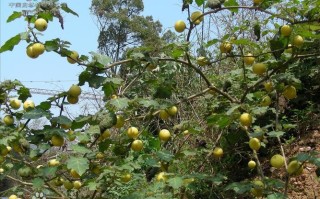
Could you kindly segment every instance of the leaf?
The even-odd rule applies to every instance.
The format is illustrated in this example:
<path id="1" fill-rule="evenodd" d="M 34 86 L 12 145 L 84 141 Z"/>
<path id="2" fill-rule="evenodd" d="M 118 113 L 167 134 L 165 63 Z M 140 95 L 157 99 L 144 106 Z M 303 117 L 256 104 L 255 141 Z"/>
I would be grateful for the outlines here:
<path id="1" fill-rule="evenodd" d="M 225 189 L 228 190 L 233 190 L 235 193 L 242 194 L 251 190 L 252 186 L 251 183 L 245 182 L 235 182 L 233 183 L 232 183 L 228 185 L 227 185 Z"/>
<path id="2" fill-rule="evenodd" d="M 60 5 L 62 10 L 63 10 L 68 13 L 70 13 L 74 15 L 79 17 L 79 15 L 68 7 L 66 3 L 61 3 Z"/>
<path id="3" fill-rule="evenodd" d="M 104 66 L 105 66 L 111 63 L 112 62 L 112 58 L 111 58 L 108 56 L 93 52 L 91 52 L 89 53 L 93 55 L 93 60 L 97 61 L 98 62 Z"/>
<path id="4" fill-rule="evenodd" d="M 55 117 L 56 122 L 60 124 L 71 125 L 72 123 L 72 121 L 67 117 L 62 115 L 62 116 Z"/>
<path id="5" fill-rule="evenodd" d="M 53 40 L 47 41 L 44 43 L 45 47 L 48 52 L 56 50 L 60 49 L 59 48 L 59 42 L 60 40 L 55 39 Z"/>
<path id="6" fill-rule="evenodd" d="M 43 102 L 41 102 L 40 105 L 37 106 L 37 108 L 41 108 L 43 110 L 49 110 L 51 107 L 51 103 L 47 101 Z"/>
<path id="7" fill-rule="evenodd" d="M 213 40 L 209 40 L 205 45 L 205 47 L 209 47 L 217 43 L 218 42 L 220 41 L 217 39 L 211 39 Z"/>
<path id="8" fill-rule="evenodd" d="M 156 108 L 154 107 L 159 107 L 160 105 L 156 100 L 152 100 L 151 98 L 151 100 L 147 99 L 141 99 L 140 101 L 139 99 L 139 104 L 140 104 L 145 107 L 147 108 L 151 107 Z"/>
<path id="9" fill-rule="evenodd" d="M 77 157 L 69 157 L 71 158 L 67 160 L 67 168 L 70 169 L 74 169 L 80 176 L 85 173 L 86 170 L 89 169 L 89 162 L 87 158 Z"/>
<path id="10" fill-rule="evenodd" d="M 38 118 L 49 116 L 49 113 L 44 111 L 45 110 L 40 109 L 36 109 L 38 108 L 31 110 L 27 112 L 23 115 L 24 119 L 40 119 Z"/>
<path id="11" fill-rule="evenodd" d="M 110 100 L 110 104 L 117 108 L 118 109 L 124 109 L 128 107 L 129 106 L 128 102 L 129 104 L 130 100 L 126 98 L 116 98 L 118 99 L 114 99 Z"/>
<path id="12" fill-rule="evenodd" d="M 17 35 L 13 37 L 6 41 L 4 45 L 2 47 L 1 45 L 0 52 L 1 53 L 2 53 L 9 50 L 10 51 L 12 51 L 13 50 L 15 45 L 19 44 L 20 40 L 21 42 L 21 38 L 20 34 L 17 34 Z"/>
<path id="13" fill-rule="evenodd" d="M 39 169 L 39 173 L 41 176 L 48 177 L 55 176 L 56 172 L 58 168 L 56 167 L 43 167 Z"/>
<path id="14" fill-rule="evenodd" d="M 240 105 L 236 105 L 232 107 L 227 111 L 227 113 L 225 114 L 229 115 L 234 114 L 232 113 L 240 107 Z"/>
<path id="15" fill-rule="evenodd" d="M 119 85 L 123 82 L 123 79 L 119 78 L 106 78 L 104 82 L 105 83 L 109 83 L 110 82 L 114 84 Z"/>
<path id="16" fill-rule="evenodd" d="M 173 177 L 175 178 L 170 178 L 168 181 L 169 186 L 170 186 L 175 189 L 179 189 L 183 184 L 183 179 L 180 177 Z"/>
<path id="17" fill-rule="evenodd" d="M 39 178 L 36 178 L 32 180 L 32 182 L 34 189 L 38 189 L 36 190 L 41 189 L 42 189 L 45 183 L 43 179 Z"/>
<path id="18" fill-rule="evenodd" d="M 71 148 L 74 152 L 78 154 L 78 153 L 83 154 L 89 153 L 92 151 L 87 148 L 83 146 L 77 145 L 72 145 Z"/>
<path id="19" fill-rule="evenodd" d="M 16 19 L 21 17 L 22 16 L 22 12 L 20 12 L 14 11 L 8 18 L 6 22 L 8 23 L 15 20 Z"/>
<path id="20" fill-rule="evenodd" d="M 230 116 L 222 114 L 214 114 L 210 116 L 207 119 L 207 124 L 210 126 L 217 126 L 221 128 L 225 128 L 226 127 L 231 123 Z"/>
<path id="21" fill-rule="evenodd" d="M 174 157 L 170 152 L 166 151 L 160 151 L 156 153 L 160 160 L 167 161 L 165 162 L 170 162 L 173 158 Z"/>
<path id="22" fill-rule="evenodd" d="M 87 185 L 86 188 L 87 186 L 89 190 L 92 191 L 98 190 L 97 189 L 100 185 L 101 184 L 94 181 L 90 181 Z"/>
<path id="23" fill-rule="evenodd" d="M 239 6 L 238 2 L 235 0 L 227 0 L 229 1 L 225 1 L 224 5 L 225 7 L 234 6 Z M 236 8 L 232 9 L 229 9 L 233 12 L 238 13 L 238 9 Z"/>
<path id="24" fill-rule="evenodd" d="M 199 6 L 203 5 L 204 1 L 205 0 L 195 0 L 195 1 L 197 5 L 198 6 Z"/>
<path id="25" fill-rule="evenodd" d="M 269 195 L 268 194 L 267 199 L 285 199 L 286 197 L 284 194 L 280 193 L 273 193 Z"/>
<path id="26" fill-rule="evenodd" d="M 267 133 L 269 137 L 280 137 L 284 135 L 286 133 L 282 131 L 272 131 Z"/>
<path id="27" fill-rule="evenodd" d="M 27 98 L 31 97 L 31 94 L 29 89 L 25 87 L 21 87 L 17 92 L 19 96 L 18 100 L 19 99 L 23 101 L 27 100 Z"/>

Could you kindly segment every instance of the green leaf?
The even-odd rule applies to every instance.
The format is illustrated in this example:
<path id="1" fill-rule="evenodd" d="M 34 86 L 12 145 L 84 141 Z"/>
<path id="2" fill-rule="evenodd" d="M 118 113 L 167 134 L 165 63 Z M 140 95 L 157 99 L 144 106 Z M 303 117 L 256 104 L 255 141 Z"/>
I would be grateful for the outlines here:
<path id="1" fill-rule="evenodd" d="M 267 133 L 269 137 L 280 137 L 284 135 L 286 133 L 282 131 L 272 131 Z"/>
<path id="2" fill-rule="evenodd" d="M 229 115 L 234 114 L 232 113 L 240 107 L 240 105 L 235 105 L 233 106 L 228 110 L 226 114 Z"/>
<path id="3" fill-rule="evenodd" d="M 217 39 L 211 39 L 213 40 L 209 40 L 205 45 L 205 47 L 209 47 L 217 43 L 218 42 L 220 41 Z"/>
<path id="4" fill-rule="evenodd" d="M 110 104 L 117 108 L 118 109 L 124 109 L 128 107 L 129 106 L 128 102 L 129 104 L 130 100 L 126 98 L 116 98 L 118 99 L 114 99 L 110 100 Z"/>
<path id="5" fill-rule="evenodd" d="M 267 199 L 285 199 L 286 197 L 284 194 L 280 193 L 273 193 L 269 195 L 268 194 Z"/>
<path id="6" fill-rule="evenodd" d="M 97 190 L 98 186 L 99 188 L 100 183 L 98 183 L 93 180 L 94 181 L 91 181 L 88 183 L 87 184 L 86 188 L 87 186 L 90 191 L 94 191 Z"/>
<path id="7" fill-rule="evenodd" d="M 17 92 L 19 96 L 18 100 L 19 99 L 23 101 L 27 100 L 27 98 L 31 97 L 31 94 L 29 89 L 25 87 L 21 87 Z"/>
<path id="8" fill-rule="evenodd" d="M 55 117 L 54 119 L 57 123 L 61 124 L 70 125 L 72 124 L 72 121 L 67 117 L 62 115 L 62 116 Z"/>
<path id="9" fill-rule="evenodd" d="M 72 145 L 71 148 L 74 152 L 78 154 L 79 153 L 80 154 L 84 154 L 89 153 L 92 151 L 87 148 L 83 146 L 77 145 Z"/>
<path id="10" fill-rule="evenodd" d="M 155 107 L 154 108 L 161 106 L 160 105 L 156 100 L 152 100 L 151 98 L 151 100 L 147 99 L 141 99 L 140 101 L 139 99 L 139 104 L 140 104 L 145 107 L 147 108 L 151 107 Z"/>
<path id="11" fill-rule="evenodd" d="M 60 49 L 59 48 L 59 42 L 60 40 L 55 39 L 53 40 L 47 41 L 44 43 L 45 47 L 48 52 L 56 50 Z"/>
<path id="12" fill-rule="evenodd" d="M 18 12 L 14 11 L 8 18 L 6 22 L 8 23 L 15 20 L 16 19 L 21 17 L 22 16 L 22 12 Z"/>
<path id="13" fill-rule="evenodd" d="M 19 44 L 20 40 L 21 42 L 21 38 L 20 34 L 17 34 L 17 35 L 13 37 L 6 41 L 4 45 L 2 47 L 1 45 L 0 52 L 1 53 L 2 53 L 9 50 L 10 51 L 12 51 L 13 50 L 15 45 Z"/>
<path id="14" fill-rule="evenodd" d="M 110 82 L 114 84 L 119 85 L 123 82 L 123 79 L 119 78 L 106 78 L 104 82 L 105 83 L 109 83 Z"/>
<path id="15" fill-rule="evenodd" d="M 79 15 L 68 7 L 66 3 L 61 3 L 60 5 L 62 10 L 63 10 L 68 13 L 70 13 L 74 15 L 79 17 Z"/>
<path id="16" fill-rule="evenodd" d="M 111 63 L 112 61 L 112 59 L 108 56 L 93 52 L 91 52 L 89 53 L 93 55 L 93 60 L 94 60 L 105 66 Z"/>
<path id="17" fill-rule="evenodd" d="M 227 0 L 229 1 L 225 1 L 224 5 L 225 7 L 234 6 L 239 6 L 238 2 L 235 0 Z M 232 9 L 229 9 L 233 12 L 238 13 L 238 9 L 236 8 Z"/>
<path id="18" fill-rule="evenodd" d="M 0 138 L 0 145 L 3 145 L 8 146 L 10 142 L 16 139 L 16 137 L 11 135 L 12 136 L 7 136 L 2 138 L 1 140 Z"/>
<path id="19" fill-rule="evenodd" d="M 183 184 L 183 179 L 180 177 L 173 177 L 175 178 L 170 178 L 168 181 L 169 186 L 170 186 L 175 189 L 179 189 Z"/>
<path id="20" fill-rule="evenodd" d="M 58 168 L 56 167 L 43 167 L 39 169 L 39 174 L 42 176 L 47 177 L 51 177 L 56 175 L 56 172 Z"/>
<path id="21" fill-rule="evenodd" d="M 35 108 L 36 109 L 31 110 L 27 112 L 23 115 L 24 119 L 38 119 L 42 117 L 48 116 L 50 115 L 46 112 L 44 110 Z"/>
<path id="22" fill-rule="evenodd" d="M 165 162 L 170 162 L 172 160 L 174 156 L 168 151 L 160 151 L 156 153 L 160 160 L 167 161 Z"/>
<path id="23" fill-rule="evenodd" d="M 233 183 L 232 183 L 228 185 L 227 185 L 225 189 L 228 190 L 233 190 L 235 193 L 242 194 L 251 190 L 252 186 L 252 184 L 247 182 L 235 182 Z"/>
<path id="24" fill-rule="evenodd" d="M 32 180 L 33 187 L 37 190 L 41 190 L 43 187 L 45 183 L 43 179 L 39 178 L 36 178 Z"/>
<path id="25" fill-rule="evenodd" d="M 89 162 L 87 158 L 77 157 L 69 157 L 71 158 L 67 160 L 67 168 L 70 169 L 74 169 L 80 176 L 85 173 L 86 170 L 89 169 Z"/>
<path id="26" fill-rule="evenodd" d="M 41 108 L 43 110 L 49 110 L 51 107 L 51 103 L 47 101 L 43 102 L 41 102 L 40 105 L 37 106 L 37 108 Z"/>
<path id="27" fill-rule="evenodd" d="M 207 124 L 210 126 L 217 126 L 221 128 L 225 128 L 226 127 L 231 123 L 230 116 L 223 114 L 214 114 L 210 116 L 207 119 Z"/>
<path id="28" fill-rule="evenodd" d="M 205 0 L 195 0 L 196 4 L 199 6 L 203 5 L 204 1 Z"/>

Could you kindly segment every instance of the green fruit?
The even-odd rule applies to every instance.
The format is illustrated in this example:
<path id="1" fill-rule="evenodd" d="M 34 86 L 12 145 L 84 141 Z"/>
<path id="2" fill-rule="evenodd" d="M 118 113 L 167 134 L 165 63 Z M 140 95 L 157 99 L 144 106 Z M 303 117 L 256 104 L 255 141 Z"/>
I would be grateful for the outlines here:
<path id="1" fill-rule="evenodd" d="M 81 88 L 77 85 L 72 85 L 69 89 L 68 91 L 68 95 L 74 97 L 78 97 L 81 93 Z"/>
<path id="2" fill-rule="evenodd" d="M 242 59 L 244 59 L 244 63 L 247 65 L 252 65 L 254 63 L 255 59 L 255 57 L 250 53 L 249 53 Z"/>
<path id="3" fill-rule="evenodd" d="M 253 150 L 258 151 L 260 149 L 261 145 L 260 140 L 257 138 L 251 138 L 249 141 L 249 147 Z"/>
<path id="4" fill-rule="evenodd" d="M 304 40 L 300 35 L 296 35 L 298 36 L 295 36 L 292 43 L 294 46 L 299 48 L 302 47 L 303 43 L 304 45 Z"/>
<path id="5" fill-rule="evenodd" d="M 288 174 L 293 175 L 300 175 L 303 171 L 303 167 L 301 163 L 302 162 L 296 161 L 298 160 L 295 160 L 291 161 L 288 165 L 287 170 Z"/>
<path id="6" fill-rule="evenodd" d="M 196 11 L 192 13 L 190 17 L 192 23 L 194 23 L 196 25 L 200 24 L 203 20 L 203 16 L 201 17 L 200 17 L 202 14 L 202 12 L 198 11 Z"/>
<path id="7" fill-rule="evenodd" d="M 271 157 L 273 158 L 270 159 L 270 163 L 272 167 L 279 168 L 283 167 L 285 163 L 284 157 L 279 154 L 277 154 Z"/>
<path id="8" fill-rule="evenodd" d="M 283 94 L 283 96 L 289 100 L 292 99 L 296 98 L 297 96 L 296 88 L 293 86 L 286 86 L 282 94 Z"/>
<path id="9" fill-rule="evenodd" d="M 136 140 L 134 141 L 133 141 L 131 145 L 131 149 L 135 151 L 141 151 L 143 147 L 143 142 L 140 140 Z"/>
<path id="10" fill-rule="evenodd" d="M 70 190 L 73 188 L 73 183 L 67 180 L 63 182 L 63 184 L 65 188 L 65 189 Z"/>
<path id="11" fill-rule="evenodd" d="M 25 167 L 20 167 L 22 168 L 18 169 L 18 175 L 22 177 L 29 177 L 32 173 L 32 169 L 30 167 L 24 166 Z"/>
<path id="12" fill-rule="evenodd" d="M 74 64 L 78 61 L 79 57 L 79 56 L 78 52 L 74 51 L 73 50 L 69 56 L 68 58 L 67 56 L 67 61 L 72 64 Z"/>
<path id="13" fill-rule="evenodd" d="M 21 101 L 17 99 L 11 99 L 10 102 L 10 106 L 14 109 L 16 110 L 20 108 L 21 106 Z"/>
<path id="14" fill-rule="evenodd" d="M 167 111 L 165 110 L 160 110 L 159 115 L 159 117 L 163 120 L 167 120 L 169 117 L 169 115 Z"/>
<path id="15" fill-rule="evenodd" d="M 124 116 L 118 115 L 116 116 L 117 120 L 115 126 L 116 128 L 120 128 L 124 126 L 125 121 L 123 117 Z"/>
<path id="16" fill-rule="evenodd" d="M 14 120 L 13 116 L 9 115 L 7 115 L 3 118 L 3 123 L 4 121 L 5 125 L 10 126 L 14 124 Z"/>
<path id="17" fill-rule="evenodd" d="M 271 98 L 267 95 L 263 97 L 261 101 L 261 106 L 269 106 L 271 103 Z"/>
<path id="18" fill-rule="evenodd" d="M 262 75 L 267 71 L 267 67 L 266 64 L 262 63 L 255 63 L 255 65 L 254 63 L 252 67 L 253 73 L 254 73 L 258 75 Z"/>

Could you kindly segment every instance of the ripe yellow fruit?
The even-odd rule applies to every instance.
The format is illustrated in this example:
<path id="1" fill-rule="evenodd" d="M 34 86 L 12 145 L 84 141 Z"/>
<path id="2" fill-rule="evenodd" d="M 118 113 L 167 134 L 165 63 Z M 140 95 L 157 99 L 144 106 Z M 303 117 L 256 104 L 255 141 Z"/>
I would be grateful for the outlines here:
<path id="1" fill-rule="evenodd" d="M 255 63 L 255 65 L 254 63 L 252 67 L 253 73 L 254 73 L 258 75 L 262 75 L 267 71 L 267 67 L 266 64 L 262 63 Z"/>
<path id="2" fill-rule="evenodd" d="M 26 49 L 26 53 L 28 57 L 29 55 L 29 57 L 34 59 L 38 57 L 40 55 L 36 53 L 33 47 L 33 45 L 29 45 Z"/>
<path id="3" fill-rule="evenodd" d="M 222 44 L 221 42 L 220 48 L 220 52 L 223 53 L 230 53 L 233 47 L 231 43 L 229 42 L 223 42 Z"/>
<path id="4" fill-rule="evenodd" d="M 261 4 L 263 0 L 253 0 L 253 4 L 256 5 L 257 5 Z"/>
<path id="5" fill-rule="evenodd" d="M 60 162 L 59 161 L 55 159 L 52 159 L 48 161 L 48 165 L 53 167 L 54 166 L 59 166 L 60 164 Z"/>
<path id="6" fill-rule="evenodd" d="M 132 175 L 130 173 L 126 173 L 121 176 L 121 181 L 127 183 L 128 182 L 132 179 Z"/>
<path id="7" fill-rule="evenodd" d="M 101 137 L 103 140 L 109 138 L 111 135 L 111 133 L 108 129 L 104 131 L 101 135 Z"/>
<path id="8" fill-rule="evenodd" d="M 117 95 L 113 94 L 111 97 L 111 99 L 117 99 L 119 97 Z"/>
<path id="9" fill-rule="evenodd" d="M 292 99 L 296 98 L 297 96 L 296 88 L 295 87 L 290 85 L 291 86 L 286 86 L 282 94 L 283 94 L 283 96 L 289 100 Z"/>
<path id="10" fill-rule="evenodd" d="M 270 163 L 272 167 L 279 168 L 283 167 L 285 163 L 284 157 L 282 155 L 278 154 L 275 155 L 271 157 L 273 158 L 270 159 Z"/>
<path id="11" fill-rule="evenodd" d="M 160 140 L 164 141 L 168 141 L 169 140 L 171 136 L 170 132 L 166 129 L 162 129 L 161 131 L 160 129 L 159 136 Z"/>
<path id="12" fill-rule="evenodd" d="M 299 48 L 302 47 L 303 43 L 304 45 L 304 40 L 300 35 L 296 35 L 298 36 L 295 36 L 292 43 L 294 46 Z"/>
<path id="13" fill-rule="evenodd" d="M 72 51 L 70 55 L 67 57 L 67 61 L 71 64 L 73 64 L 77 62 L 79 58 L 79 55 L 77 51 Z"/>
<path id="14" fill-rule="evenodd" d="M 248 113 L 243 113 L 240 117 L 240 122 L 242 126 L 247 126 L 247 127 L 251 125 L 252 123 L 252 116 Z"/>
<path id="15" fill-rule="evenodd" d="M 13 116 L 9 115 L 7 115 L 3 118 L 3 123 L 4 121 L 5 125 L 10 126 L 14 124 L 14 120 Z"/>
<path id="16" fill-rule="evenodd" d="M 256 58 L 252 55 L 254 54 L 249 53 L 246 55 L 245 56 L 243 59 L 244 59 L 244 63 L 247 65 L 252 65 L 254 63 L 255 59 Z"/>
<path id="17" fill-rule="evenodd" d="M 166 110 L 160 110 L 159 113 L 159 117 L 163 120 L 167 120 L 169 117 L 169 115 Z"/>
<path id="18" fill-rule="evenodd" d="M 258 151 L 260 149 L 261 145 L 260 140 L 257 138 L 250 138 L 249 143 L 249 147 L 253 150 Z"/>
<path id="19" fill-rule="evenodd" d="M 184 31 L 186 27 L 186 25 L 184 21 L 183 20 L 180 20 L 176 21 L 176 22 L 174 26 L 175 30 L 180 33 Z"/>
<path id="20" fill-rule="evenodd" d="M 219 147 L 215 147 L 212 154 L 214 158 L 221 158 L 223 155 L 223 149 Z"/>
<path id="21" fill-rule="evenodd" d="M 196 25 L 200 24 L 203 20 L 203 16 L 201 17 L 200 17 L 202 14 L 202 12 L 198 11 L 196 11 L 192 13 L 190 17 L 192 23 L 194 23 Z"/>
<path id="22" fill-rule="evenodd" d="M 253 188 L 251 190 L 251 194 L 256 197 L 261 197 L 263 196 L 264 184 L 263 182 L 259 180 L 255 180 L 253 183 Z"/>
<path id="23" fill-rule="evenodd" d="M 45 46 L 41 43 L 34 43 L 32 46 L 33 51 L 36 55 L 40 55 L 44 53 L 45 49 Z"/>
<path id="24" fill-rule="evenodd" d="M 127 131 L 127 133 L 128 137 L 134 139 L 138 138 L 139 134 L 138 128 L 134 127 L 130 127 Z"/>
<path id="25" fill-rule="evenodd" d="M 65 188 L 65 189 L 70 190 L 73 188 L 73 183 L 68 180 L 65 180 L 63 183 L 63 184 Z"/>
<path id="26" fill-rule="evenodd" d="M 131 145 L 131 149 L 135 151 L 141 151 L 143 148 L 143 142 L 140 140 L 134 140 Z"/>
<path id="27" fill-rule="evenodd" d="M 196 59 L 198 60 L 196 60 L 198 65 L 201 66 L 205 66 L 209 64 L 209 62 L 207 58 L 203 56 L 201 56 Z"/>
<path id="28" fill-rule="evenodd" d="M 291 27 L 289 25 L 285 25 L 281 27 L 280 30 L 281 35 L 286 36 L 287 37 L 288 35 L 289 37 L 292 31 Z"/>
<path id="29" fill-rule="evenodd" d="M 118 115 L 116 116 L 117 120 L 115 126 L 116 128 L 120 128 L 124 126 L 125 121 L 123 117 L 124 116 Z"/>
<path id="30" fill-rule="evenodd" d="M 256 162 L 252 160 L 251 159 L 248 163 L 248 167 L 251 169 L 254 169 L 256 166 Z"/>
<path id="31" fill-rule="evenodd" d="M 264 87 L 267 92 L 271 92 L 273 89 L 273 83 L 270 81 L 268 81 L 264 83 Z"/>
<path id="32" fill-rule="evenodd" d="M 96 158 L 98 159 L 102 159 L 106 156 L 101 152 L 99 152 L 96 154 Z"/>
<path id="33" fill-rule="evenodd" d="M 77 86 L 79 85 L 74 85 L 74 83 L 69 89 L 68 91 L 68 95 L 74 97 L 78 97 L 81 93 L 81 87 Z"/>
<path id="34" fill-rule="evenodd" d="M 261 101 L 261 106 L 269 106 L 271 103 L 271 98 L 267 95 L 263 97 Z"/>
<path id="35" fill-rule="evenodd" d="M 8 199 L 18 199 L 18 197 L 17 196 L 13 194 L 14 195 L 10 195 Z"/>
<path id="36" fill-rule="evenodd" d="M 83 184 L 79 181 L 74 181 L 73 183 L 73 187 L 76 189 L 80 189 L 82 185 Z"/>
<path id="37" fill-rule="evenodd" d="M 10 106 L 14 109 L 16 110 L 20 108 L 21 106 L 21 101 L 17 99 L 10 99 Z"/>
<path id="38" fill-rule="evenodd" d="M 63 146 L 64 142 L 64 138 L 62 136 L 58 135 L 53 135 L 51 138 L 51 142 L 53 146 L 58 146 L 59 147 Z"/>
<path id="39" fill-rule="evenodd" d="M 47 29 L 48 25 L 47 21 L 46 20 L 42 18 L 38 18 L 35 22 L 35 28 L 39 31 L 45 31 Z"/>
<path id="40" fill-rule="evenodd" d="M 292 160 L 294 161 L 291 161 L 288 165 L 287 171 L 289 175 L 300 175 L 303 171 L 303 165 L 301 164 L 302 163 L 296 160 Z"/>
<path id="41" fill-rule="evenodd" d="M 156 179 L 156 181 L 160 182 L 163 181 L 165 181 L 163 182 L 167 181 L 168 177 L 167 178 L 166 172 L 159 172 L 161 173 L 157 174 Z"/>
<path id="42" fill-rule="evenodd" d="M 70 175 L 74 178 L 80 178 L 80 175 L 77 173 L 78 172 L 73 169 L 70 170 Z"/>
<path id="43" fill-rule="evenodd" d="M 175 106 L 173 106 L 167 109 L 167 113 L 171 116 L 175 116 L 177 114 L 178 110 L 179 109 Z"/>
<path id="44" fill-rule="evenodd" d="M 80 98 L 76 96 L 76 97 L 69 95 L 67 96 L 67 100 L 70 104 L 74 104 L 78 103 L 79 99 Z"/>
<path id="45" fill-rule="evenodd" d="M 23 104 L 24 111 L 25 110 L 27 111 L 34 108 L 35 106 L 34 102 L 31 100 L 26 100 Z"/>

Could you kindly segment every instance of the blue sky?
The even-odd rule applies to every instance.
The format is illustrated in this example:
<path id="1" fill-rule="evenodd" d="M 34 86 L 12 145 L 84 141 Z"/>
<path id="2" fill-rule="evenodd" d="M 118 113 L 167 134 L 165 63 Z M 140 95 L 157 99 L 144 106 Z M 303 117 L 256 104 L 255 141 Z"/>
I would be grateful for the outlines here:
<path id="1" fill-rule="evenodd" d="M 33 88 L 41 88 L 57 90 L 67 90 L 72 83 L 77 83 L 78 76 L 83 69 L 76 65 L 72 65 L 67 62 L 65 58 L 60 57 L 54 53 L 45 53 L 36 59 L 28 58 L 25 52 L 27 44 L 24 40 L 19 45 L 15 47 L 12 52 L 8 51 L 0 54 L 0 64 L 1 68 L 0 77 L 0 81 L 17 79 L 23 82 L 25 86 Z M 79 2 L 79 0 L 59 1 L 66 2 L 70 8 L 79 14 L 79 17 L 69 14 L 64 13 L 65 30 L 60 29 L 60 25 L 56 19 L 48 24 L 48 28 L 40 38 L 41 41 L 57 38 L 71 42 L 71 48 L 77 51 L 81 54 L 87 55 L 91 51 L 96 51 L 97 45 L 98 30 L 95 24 L 94 18 L 90 13 L 89 8 L 92 1 L 88 0 Z M 145 10 L 143 15 L 152 15 L 155 20 L 159 20 L 163 25 L 164 30 L 169 28 L 173 29 L 174 22 L 179 19 L 187 20 L 187 13 L 181 13 L 181 0 L 163 0 L 159 1 L 151 0 L 144 0 Z M 20 32 L 24 32 L 27 29 L 25 21 L 21 18 L 7 24 L 6 21 L 13 11 L 19 11 L 22 9 L 12 6 L 16 3 L 27 3 L 36 2 L 36 0 L 0 0 L 1 25 L 0 30 L 0 45 L 3 45 L 5 41 Z M 45 100 L 49 96 L 40 96 L 34 95 L 33 98 L 36 103 Z"/>

